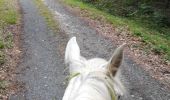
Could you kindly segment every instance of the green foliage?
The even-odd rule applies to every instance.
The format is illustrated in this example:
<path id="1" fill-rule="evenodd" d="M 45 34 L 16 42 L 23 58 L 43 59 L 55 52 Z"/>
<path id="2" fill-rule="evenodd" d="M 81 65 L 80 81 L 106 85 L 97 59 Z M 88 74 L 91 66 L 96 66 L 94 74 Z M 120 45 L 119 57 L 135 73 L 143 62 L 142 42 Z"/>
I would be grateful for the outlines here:
<path id="1" fill-rule="evenodd" d="M 80 0 L 82 1 L 91 4 L 95 7 L 99 9 L 107 12 L 113 15 L 124 17 L 131 17 L 132 19 L 136 19 L 147 20 L 148 23 L 152 23 L 152 25 L 154 24 L 158 26 L 159 27 L 165 27 L 170 26 L 170 15 L 168 15 L 169 12 L 164 9 L 164 5 L 160 5 L 163 4 L 158 1 L 144 0 Z M 154 5 L 159 4 L 158 7 Z"/>
<path id="2" fill-rule="evenodd" d="M 134 35 L 138 36 L 142 36 L 142 33 L 138 32 L 134 32 Z"/>
<path id="3" fill-rule="evenodd" d="M 162 14 L 159 12 L 155 12 L 153 15 L 153 19 L 152 17 L 153 21 L 154 22 L 156 22 L 154 23 L 161 27 L 163 27 L 170 26 L 170 19 L 167 18 L 169 17 Z"/>
<path id="4" fill-rule="evenodd" d="M 4 41 L 0 40 L 0 49 L 3 49 L 5 47 L 3 42 Z"/>
<path id="5" fill-rule="evenodd" d="M 158 45 L 160 46 L 156 46 L 152 48 L 152 51 L 157 54 L 160 54 L 168 52 L 167 51 L 167 46 L 163 45 Z"/>
<path id="6" fill-rule="evenodd" d="M 14 1 L 9 0 L 10 3 L 9 3 L 5 0 L 0 0 L 0 18 L 1 26 L 3 21 L 5 24 L 5 25 L 16 24 L 18 15 L 17 14 L 14 4 L 13 6 L 12 3 Z"/>
<path id="7" fill-rule="evenodd" d="M 143 48 L 148 50 L 146 51 L 151 51 L 151 50 L 156 53 L 154 54 L 159 54 L 164 55 L 164 56 L 166 60 L 170 60 L 170 28 L 165 25 L 165 27 L 161 26 L 161 28 L 156 22 L 157 20 L 159 24 L 159 20 L 162 22 L 161 18 L 164 19 L 162 16 L 165 16 L 157 11 L 158 15 L 157 16 L 155 12 L 152 13 L 153 10 L 148 9 L 150 8 L 148 1 L 147 3 L 146 1 L 148 0 L 143 0 L 142 4 L 144 4 L 145 5 L 141 5 L 140 9 L 136 9 L 138 8 L 138 4 L 134 3 L 134 0 L 124 0 L 129 2 L 127 3 L 126 3 L 129 7 L 131 15 L 127 15 L 126 17 L 115 15 L 108 13 L 105 11 L 103 11 L 96 9 L 96 7 L 90 3 L 86 3 L 80 2 L 83 0 L 64 0 L 64 2 L 70 5 L 78 7 L 83 10 L 84 10 L 88 11 L 85 16 L 87 16 L 93 19 L 101 19 L 101 18 L 110 23 L 116 27 L 128 26 L 129 31 L 135 36 L 140 37 L 142 42 L 145 44 L 145 48 Z M 136 4 L 136 8 L 134 7 L 130 7 L 133 3 Z M 95 0 L 95 2 L 98 2 L 103 0 Z M 158 18 L 153 20 L 152 18 Z M 146 13 L 144 14 L 139 14 L 141 13 Z M 91 0 L 87 0 L 90 1 L 91 3 Z M 141 10 L 141 11 L 138 10 L 142 9 Z M 110 0 L 112 1 L 114 0 Z"/>

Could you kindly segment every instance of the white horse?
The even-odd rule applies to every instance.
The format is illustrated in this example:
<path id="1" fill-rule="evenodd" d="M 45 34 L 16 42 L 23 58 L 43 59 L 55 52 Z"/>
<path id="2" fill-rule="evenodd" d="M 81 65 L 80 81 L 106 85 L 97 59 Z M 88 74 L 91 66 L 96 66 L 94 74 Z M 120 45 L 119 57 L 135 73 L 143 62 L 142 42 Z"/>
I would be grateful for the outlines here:
<path id="1" fill-rule="evenodd" d="M 117 100 L 119 96 L 120 96 L 124 95 L 125 91 L 125 89 L 124 87 L 119 80 L 119 78 L 117 76 L 118 72 L 117 74 L 118 69 L 121 64 L 123 57 L 123 50 L 124 44 L 117 48 L 114 53 L 110 60 L 110 61 L 107 62 L 106 60 L 99 58 L 95 58 L 88 60 L 87 60 L 83 57 L 80 54 L 80 49 L 76 41 L 76 37 L 72 37 L 69 41 L 66 48 L 65 55 L 65 63 L 70 66 L 69 67 L 70 77 L 69 83 L 62 100 Z"/>

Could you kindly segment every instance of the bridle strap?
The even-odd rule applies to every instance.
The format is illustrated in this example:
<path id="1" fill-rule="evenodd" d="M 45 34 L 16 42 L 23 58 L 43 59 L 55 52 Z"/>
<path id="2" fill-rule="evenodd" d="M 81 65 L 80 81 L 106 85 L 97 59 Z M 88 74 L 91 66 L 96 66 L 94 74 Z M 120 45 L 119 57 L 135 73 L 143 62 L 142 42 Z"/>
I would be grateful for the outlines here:
<path id="1" fill-rule="evenodd" d="M 113 83 L 113 82 L 112 78 L 108 76 L 102 72 L 96 71 L 97 72 L 93 72 L 89 73 L 89 77 L 91 78 L 95 77 L 93 78 L 98 78 L 99 79 L 106 84 L 107 89 L 108 88 L 111 98 L 111 100 L 117 100 L 116 97 L 114 88 Z"/>
<path id="2" fill-rule="evenodd" d="M 68 81 L 69 81 L 73 78 L 81 74 L 79 73 L 74 73 L 70 74 L 70 76 L 68 77 Z"/>

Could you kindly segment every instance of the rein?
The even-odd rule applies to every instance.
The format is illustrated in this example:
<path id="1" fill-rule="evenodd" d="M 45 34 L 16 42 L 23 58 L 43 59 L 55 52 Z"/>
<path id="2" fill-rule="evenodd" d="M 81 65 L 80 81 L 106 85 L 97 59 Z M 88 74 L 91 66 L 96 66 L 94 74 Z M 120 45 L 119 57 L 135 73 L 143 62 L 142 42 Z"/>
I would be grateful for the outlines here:
<path id="1" fill-rule="evenodd" d="M 93 72 L 89 73 L 89 76 L 88 77 L 92 78 L 96 78 L 101 80 L 101 81 L 105 83 L 106 87 L 107 87 L 111 97 L 111 100 L 117 100 L 116 97 L 115 91 L 113 85 L 113 81 L 111 77 L 104 74 L 100 72 Z M 79 73 L 74 73 L 70 75 L 68 79 L 69 81 L 73 78 L 81 74 Z"/>
<path id="2" fill-rule="evenodd" d="M 73 78 L 81 74 L 79 73 L 73 73 L 68 77 L 68 81 L 69 81 Z"/>

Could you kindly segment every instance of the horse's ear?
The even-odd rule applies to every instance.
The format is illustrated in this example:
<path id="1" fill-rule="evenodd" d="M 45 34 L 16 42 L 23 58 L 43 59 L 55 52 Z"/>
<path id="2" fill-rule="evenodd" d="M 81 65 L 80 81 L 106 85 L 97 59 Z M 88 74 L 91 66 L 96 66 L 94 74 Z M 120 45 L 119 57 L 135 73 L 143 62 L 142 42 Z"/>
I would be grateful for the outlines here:
<path id="1" fill-rule="evenodd" d="M 123 57 L 123 51 L 125 44 L 123 44 L 115 50 L 112 57 L 111 58 L 108 64 L 107 69 L 107 73 L 110 75 L 115 76 L 117 71 L 118 71 L 118 69 L 121 64 Z"/>
<path id="2" fill-rule="evenodd" d="M 80 60 L 80 49 L 77 43 L 76 38 L 77 37 L 72 37 L 68 42 L 66 47 L 65 56 L 65 62 L 66 64 L 70 63 L 74 61 Z"/>

